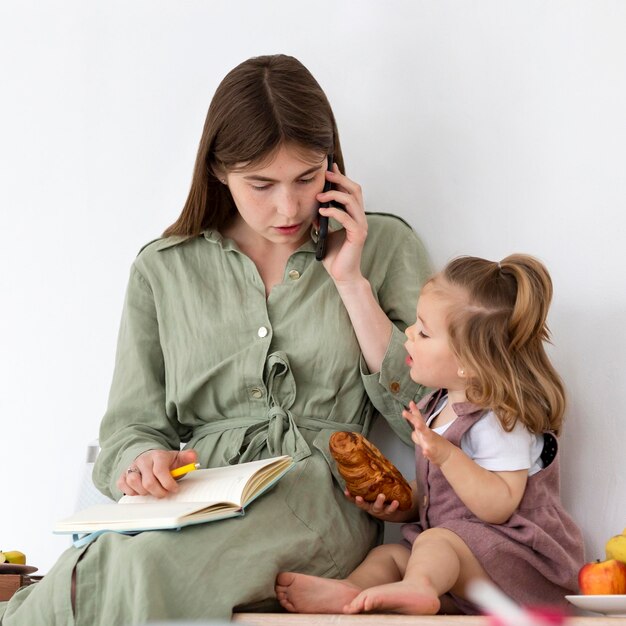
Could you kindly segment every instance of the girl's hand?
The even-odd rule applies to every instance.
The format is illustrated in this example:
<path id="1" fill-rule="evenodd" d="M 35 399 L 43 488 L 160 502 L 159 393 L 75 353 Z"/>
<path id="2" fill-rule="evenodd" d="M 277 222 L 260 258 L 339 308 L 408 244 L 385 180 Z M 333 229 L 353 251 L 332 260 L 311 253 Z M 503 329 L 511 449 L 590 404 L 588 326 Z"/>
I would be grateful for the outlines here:
<path id="1" fill-rule="evenodd" d="M 367 502 L 360 496 L 353 497 L 347 489 L 344 492 L 345 496 L 359 508 L 376 518 L 388 522 L 405 522 L 414 519 L 413 507 L 407 511 L 399 511 L 399 503 L 396 499 L 387 505 L 384 494 L 380 493 L 374 502 Z"/>
<path id="2" fill-rule="evenodd" d="M 152 450 L 144 452 L 133 461 L 130 466 L 120 477 L 117 482 L 117 487 L 126 495 L 151 495 L 160 498 L 179 490 L 177 482 L 170 474 L 171 470 L 184 465 L 197 462 L 197 454 L 195 450 L 189 449 L 182 451 Z"/>
<path id="3" fill-rule="evenodd" d="M 446 439 L 429 428 L 426 424 L 415 402 L 411 401 L 409 406 L 409 410 L 404 410 L 402 414 L 405 419 L 415 428 L 411 436 L 414 443 L 420 447 L 423 455 L 431 462 L 440 467 L 448 460 L 456 446 Z"/>
<path id="4" fill-rule="evenodd" d="M 362 250 L 367 236 L 368 227 L 365 212 L 361 187 L 340 172 L 337 164 L 333 164 L 333 171 L 326 171 L 326 177 L 335 187 L 330 191 L 317 194 L 317 201 L 322 202 L 336 201 L 344 205 L 345 211 L 335 207 L 320 208 L 320 214 L 334 219 L 343 226 L 344 230 L 329 234 L 327 245 L 327 252 L 323 262 L 326 269 L 336 283 L 347 283 L 360 280 L 362 276 L 360 267 Z"/>

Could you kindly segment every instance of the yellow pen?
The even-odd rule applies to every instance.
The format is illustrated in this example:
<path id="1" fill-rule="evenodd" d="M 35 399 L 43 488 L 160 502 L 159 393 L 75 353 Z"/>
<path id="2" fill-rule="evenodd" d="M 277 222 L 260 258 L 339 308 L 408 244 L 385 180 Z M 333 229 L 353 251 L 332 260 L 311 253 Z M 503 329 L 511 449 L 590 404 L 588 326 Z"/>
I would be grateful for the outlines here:
<path id="1" fill-rule="evenodd" d="M 176 468 L 170 471 L 171 477 L 177 478 L 183 476 L 192 471 L 199 469 L 201 467 L 199 463 L 192 463 Z"/>

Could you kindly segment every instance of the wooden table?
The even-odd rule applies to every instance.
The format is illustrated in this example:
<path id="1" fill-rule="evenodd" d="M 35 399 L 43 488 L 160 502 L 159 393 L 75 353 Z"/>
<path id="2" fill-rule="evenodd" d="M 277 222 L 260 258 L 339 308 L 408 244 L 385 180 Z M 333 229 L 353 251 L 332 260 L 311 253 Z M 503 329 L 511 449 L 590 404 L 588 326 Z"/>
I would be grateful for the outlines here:
<path id="1" fill-rule="evenodd" d="M 488 618 L 477 616 L 410 616 L 381 614 L 340 615 L 275 613 L 240 613 L 234 615 L 232 621 L 243 626 L 386 626 L 488 626 Z M 584 617 L 570 617 L 566 622 L 566 626 L 626 626 L 626 618 L 602 616 L 594 617 Z"/>
<path id="2" fill-rule="evenodd" d="M 27 586 L 36 582 L 42 577 L 36 577 L 18 574 L 4 574 L 0 574 L 0 601 L 5 601 L 10 599 L 17 590 L 23 586 Z"/>

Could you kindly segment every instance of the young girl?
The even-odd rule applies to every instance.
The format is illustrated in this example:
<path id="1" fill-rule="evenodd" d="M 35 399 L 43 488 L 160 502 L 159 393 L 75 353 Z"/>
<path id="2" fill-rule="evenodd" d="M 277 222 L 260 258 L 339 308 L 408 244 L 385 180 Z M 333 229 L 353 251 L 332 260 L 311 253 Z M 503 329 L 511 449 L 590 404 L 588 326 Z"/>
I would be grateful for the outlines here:
<path id="1" fill-rule="evenodd" d="M 563 386 L 543 348 L 549 336 L 546 321 L 553 286 L 544 265 L 530 256 L 517 254 L 498 263 L 471 257 L 457 258 L 424 286 L 417 304 L 417 322 L 406 330 L 407 361 L 412 380 L 437 389 L 417 406 L 412 401 L 403 415 L 414 427 L 412 438 L 416 445 L 417 478 L 411 511 L 400 513 L 397 500 L 386 504 L 382 494 L 371 504 L 356 496 L 356 506 L 385 521 L 413 521 L 403 526 L 404 545 L 383 545 L 375 548 L 346 580 L 331 580 L 284 572 L 277 579 L 276 594 L 284 609 L 300 612 L 337 612 L 390 611 L 411 614 L 447 612 L 477 613 L 464 594 L 467 581 L 477 578 L 490 579 L 518 603 L 565 605 L 564 595 L 577 591 L 576 575 L 583 562 L 582 534 L 560 504 L 557 441 L 565 406 Z"/>

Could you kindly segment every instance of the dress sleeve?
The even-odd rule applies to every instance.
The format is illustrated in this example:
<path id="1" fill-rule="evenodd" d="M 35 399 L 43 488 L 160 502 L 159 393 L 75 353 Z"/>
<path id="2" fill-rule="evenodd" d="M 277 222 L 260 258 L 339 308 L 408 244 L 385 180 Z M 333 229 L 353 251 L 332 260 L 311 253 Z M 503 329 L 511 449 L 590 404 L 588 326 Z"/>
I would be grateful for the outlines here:
<path id="1" fill-rule="evenodd" d="M 379 373 L 370 373 L 362 357 L 360 366 L 362 378 L 367 394 L 377 410 L 389 423 L 395 432 L 407 443 L 412 445 L 410 440 L 411 428 L 402 416 L 403 409 L 413 400 L 417 403 L 429 390 L 411 380 L 406 362 L 405 337 L 404 330 L 415 321 L 417 300 L 422 285 L 431 273 L 428 258 L 422 243 L 412 229 L 403 226 L 403 237 L 393 243 L 392 247 L 394 251 L 377 291 L 377 297 L 381 307 L 393 323 L 392 332 Z"/>
<path id="2" fill-rule="evenodd" d="M 114 373 L 109 398 L 108 407 L 100 426 L 99 440 L 101 449 L 94 466 L 93 479 L 97 487 L 105 494 L 117 500 L 122 495 L 115 484 L 122 471 L 127 468 L 138 455 L 150 449 L 179 449 L 181 440 L 176 416 L 167 416 L 165 398 L 165 366 L 159 338 L 158 320 L 152 290 L 135 265 L 132 266 L 119 333 Z"/>

